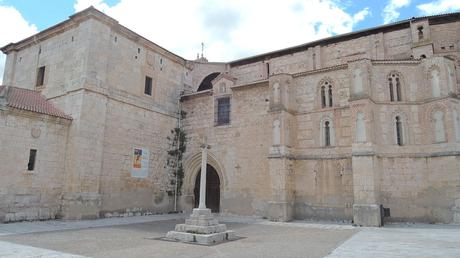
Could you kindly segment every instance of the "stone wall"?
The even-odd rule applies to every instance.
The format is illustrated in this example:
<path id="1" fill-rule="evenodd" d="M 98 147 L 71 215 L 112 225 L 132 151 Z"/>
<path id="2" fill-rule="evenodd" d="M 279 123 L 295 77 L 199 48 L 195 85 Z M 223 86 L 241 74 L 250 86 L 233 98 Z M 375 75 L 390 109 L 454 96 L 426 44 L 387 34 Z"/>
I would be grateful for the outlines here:
<path id="1" fill-rule="evenodd" d="M 215 95 L 207 93 L 196 96 L 192 96 L 183 101 L 183 110 L 187 113 L 187 117 L 183 122 L 183 127 L 187 134 L 187 151 L 185 157 L 185 182 L 183 188 L 183 208 L 187 210 L 191 209 L 193 205 L 193 192 L 195 177 L 200 167 L 186 166 L 192 164 L 194 159 L 201 159 L 199 154 L 202 137 L 206 134 L 208 142 L 211 146 L 209 153 L 211 157 L 217 163 L 211 163 L 215 168 L 220 176 L 221 186 L 221 213 L 233 214 L 265 216 L 268 202 L 271 198 L 272 193 L 270 185 L 272 179 L 268 173 L 268 163 L 267 159 L 271 136 L 270 124 L 271 120 L 267 114 L 268 106 L 268 98 L 267 85 L 264 83 L 252 86 L 248 86 L 243 89 L 232 89 L 231 102 L 232 107 L 231 114 L 231 123 L 228 125 L 214 126 L 214 99 Z"/>
<path id="2" fill-rule="evenodd" d="M 21 111 L 14 109 L 0 111 L 0 157 L 0 200 L 0 222 L 8 222 L 28 220 L 39 220 L 53 219 L 60 216 L 60 208 L 64 182 L 66 140 L 70 121 L 26 111 Z M 28 166 L 30 149 L 37 149 L 35 167 L 33 171 L 28 171 Z"/>

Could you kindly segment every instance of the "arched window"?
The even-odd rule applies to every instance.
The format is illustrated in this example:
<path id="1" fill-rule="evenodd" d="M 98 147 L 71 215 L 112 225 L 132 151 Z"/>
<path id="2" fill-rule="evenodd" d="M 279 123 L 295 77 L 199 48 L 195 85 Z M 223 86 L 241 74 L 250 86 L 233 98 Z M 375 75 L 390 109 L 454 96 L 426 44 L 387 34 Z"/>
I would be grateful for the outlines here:
<path id="1" fill-rule="evenodd" d="M 320 122 L 320 138 L 319 136 L 320 142 L 320 146 L 325 147 L 333 146 L 335 145 L 335 141 L 334 126 L 333 121 L 331 117 L 325 116 Z"/>
<path id="2" fill-rule="evenodd" d="M 332 107 L 333 103 L 332 92 L 332 87 L 330 84 L 328 92 L 329 98 L 329 107 Z"/>
<path id="3" fill-rule="evenodd" d="M 399 75 L 395 73 L 391 73 L 388 78 L 389 87 L 390 101 L 401 101 L 401 81 Z"/>
<path id="4" fill-rule="evenodd" d="M 418 39 L 421 40 L 424 38 L 423 27 L 424 26 L 420 26 L 417 28 L 418 32 Z"/>
<path id="5" fill-rule="evenodd" d="M 321 97 L 321 107 L 323 108 L 328 107 L 332 107 L 333 105 L 333 91 L 331 83 L 327 81 L 324 81 L 321 85 L 320 91 Z"/>
<path id="6" fill-rule="evenodd" d="M 326 121 L 324 124 L 324 135 L 325 139 L 324 140 L 325 146 L 329 146 L 331 145 L 330 132 L 330 125 L 329 121 Z"/>
<path id="7" fill-rule="evenodd" d="M 402 124 L 400 116 L 396 116 L 395 121 L 395 125 L 396 139 L 396 143 L 400 146 L 404 145 L 403 144 L 403 133 Z"/>
<path id="8" fill-rule="evenodd" d="M 323 108 L 326 107 L 326 97 L 325 88 L 323 85 L 321 88 L 321 105 Z"/>

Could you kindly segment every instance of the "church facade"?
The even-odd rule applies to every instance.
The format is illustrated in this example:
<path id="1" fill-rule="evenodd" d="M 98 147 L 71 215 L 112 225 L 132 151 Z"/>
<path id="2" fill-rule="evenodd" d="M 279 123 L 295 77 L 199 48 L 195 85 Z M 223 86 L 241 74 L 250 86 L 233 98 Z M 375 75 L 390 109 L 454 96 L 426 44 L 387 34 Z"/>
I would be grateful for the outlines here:
<path id="1" fill-rule="evenodd" d="M 191 210 L 196 204 L 201 161 L 201 146 L 204 140 L 211 146 L 208 152 L 207 204 L 216 213 L 263 217 L 280 221 L 295 219 L 327 219 L 352 221 L 356 225 L 381 226 L 383 221 L 408 221 L 460 223 L 460 13 L 415 18 L 362 31 L 354 32 L 226 63 L 209 62 L 203 57 L 193 60 L 187 60 L 140 36 L 92 7 L 72 16 L 68 20 L 21 41 L 1 48 L 7 57 L 0 97 L 0 205 L 0 222 L 40 219 L 112 217 Z"/>

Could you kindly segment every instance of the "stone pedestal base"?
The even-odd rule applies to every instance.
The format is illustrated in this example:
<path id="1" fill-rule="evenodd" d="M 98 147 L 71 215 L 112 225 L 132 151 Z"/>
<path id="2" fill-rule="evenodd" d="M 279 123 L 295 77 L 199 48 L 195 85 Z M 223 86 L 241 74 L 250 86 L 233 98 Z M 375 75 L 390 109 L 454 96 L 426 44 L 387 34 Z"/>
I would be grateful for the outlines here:
<path id="1" fill-rule="evenodd" d="M 382 225 L 382 220 L 380 212 L 380 206 L 376 204 L 354 204 L 353 207 L 353 216 L 354 224 L 359 225 L 357 226 L 376 227 L 381 227 Z"/>
<path id="2" fill-rule="evenodd" d="M 287 202 L 279 202 L 271 201 L 273 202 L 269 202 L 268 211 L 267 217 L 272 221 L 286 222 L 292 220 L 293 214 L 293 208 L 291 203 Z"/>
<path id="3" fill-rule="evenodd" d="M 169 231 L 166 236 L 166 240 L 173 240 L 183 242 L 195 243 L 202 244 L 207 244 L 207 245 L 221 242 L 227 240 L 231 240 L 236 239 L 235 233 L 232 231 L 227 229 L 225 224 L 219 224 L 217 220 L 212 215 L 210 209 L 194 209 L 192 214 L 188 220 L 187 218 L 184 224 L 177 224 L 174 231 Z"/>

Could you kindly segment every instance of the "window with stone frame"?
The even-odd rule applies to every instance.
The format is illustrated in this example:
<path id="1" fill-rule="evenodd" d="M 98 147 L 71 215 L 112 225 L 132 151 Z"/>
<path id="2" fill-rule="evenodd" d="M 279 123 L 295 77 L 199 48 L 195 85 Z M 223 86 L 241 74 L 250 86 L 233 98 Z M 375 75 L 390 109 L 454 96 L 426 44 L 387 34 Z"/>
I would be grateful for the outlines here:
<path id="1" fill-rule="evenodd" d="M 152 78 L 148 76 L 146 76 L 145 79 L 145 81 L 144 94 L 149 95 L 151 96 L 152 94 Z"/>
<path id="2" fill-rule="evenodd" d="M 42 86 L 44 85 L 45 75 L 45 66 L 42 66 L 38 68 L 37 71 L 36 85 L 37 87 Z"/>
<path id="3" fill-rule="evenodd" d="M 388 77 L 388 83 L 389 89 L 390 101 L 394 102 L 395 101 L 400 101 L 402 100 L 401 95 L 401 80 L 400 76 L 396 73 L 391 73 Z"/>
<path id="4" fill-rule="evenodd" d="M 215 123 L 217 126 L 222 125 L 230 124 L 231 105 L 231 101 L 230 97 L 223 97 L 221 98 L 217 98 L 216 100 L 215 119 Z"/>
<path id="5" fill-rule="evenodd" d="M 403 131 L 403 127 L 402 123 L 401 118 L 400 116 L 396 116 L 395 119 L 395 132 L 396 144 L 400 146 L 402 146 L 404 143 Z"/>
<path id="6" fill-rule="evenodd" d="M 333 106 L 333 93 L 332 84 L 328 81 L 324 81 L 321 85 L 320 91 L 321 105 L 322 108 L 331 107 Z"/>
<path id="7" fill-rule="evenodd" d="M 332 119 L 327 117 L 321 120 L 320 137 L 320 143 L 322 147 L 327 147 L 334 146 L 335 141 L 334 132 L 334 128 L 333 124 Z"/>

